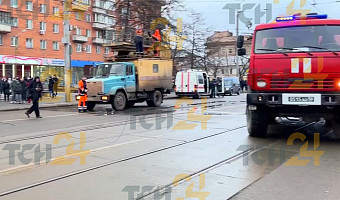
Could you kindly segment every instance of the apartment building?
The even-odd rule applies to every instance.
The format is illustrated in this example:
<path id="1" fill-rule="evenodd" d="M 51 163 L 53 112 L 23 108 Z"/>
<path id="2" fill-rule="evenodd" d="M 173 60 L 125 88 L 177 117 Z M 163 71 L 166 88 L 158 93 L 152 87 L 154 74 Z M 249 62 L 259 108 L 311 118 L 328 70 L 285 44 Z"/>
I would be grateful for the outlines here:
<path id="1" fill-rule="evenodd" d="M 237 37 L 233 35 L 233 33 L 229 31 L 215 31 L 214 34 L 207 38 L 206 44 L 208 52 L 208 57 L 218 68 L 217 75 L 236 75 L 236 61 L 235 56 L 236 58 L 237 49 L 236 45 Z M 245 36 L 245 41 L 244 48 L 246 48 L 247 54 L 249 56 L 251 51 L 252 39 L 250 35 Z M 247 62 L 247 59 L 240 57 L 239 60 L 241 65 Z"/>
<path id="2" fill-rule="evenodd" d="M 62 43 L 63 33 L 63 1 L 37 0 L 16 0 L 0 1 L 0 76 L 12 77 L 35 76 L 40 76 L 44 80 L 51 75 L 57 75 L 62 79 L 61 84 L 63 84 L 64 68 L 64 44 Z M 114 10 L 114 0 L 85 0 L 77 1 L 71 0 L 70 31 L 72 51 L 71 58 L 71 62 L 73 73 L 73 83 L 76 84 L 83 74 L 90 74 L 94 65 L 104 61 L 104 55 L 111 53 L 110 49 L 103 46 L 107 39 L 113 39 L 113 26 L 115 23 Z"/>

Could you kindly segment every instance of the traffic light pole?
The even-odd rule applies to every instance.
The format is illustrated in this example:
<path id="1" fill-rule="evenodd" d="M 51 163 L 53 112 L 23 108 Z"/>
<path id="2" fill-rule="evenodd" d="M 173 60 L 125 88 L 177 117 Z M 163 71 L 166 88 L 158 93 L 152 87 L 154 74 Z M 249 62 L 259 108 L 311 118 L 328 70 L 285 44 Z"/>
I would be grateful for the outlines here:
<path id="1" fill-rule="evenodd" d="M 67 102 L 71 102 L 72 97 L 71 96 L 71 78 L 72 76 L 71 63 L 70 36 L 70 12 L 72 1 L 73 0 L 65 0 L 64 3 L 64 10 L 63 14 L 64 26 L 64 36 L 63 41 L 65 49 L 64 52 L 64 58 L 65 62 L 64 71 L 64 79 L 65 97 L 65 101 Z"/>

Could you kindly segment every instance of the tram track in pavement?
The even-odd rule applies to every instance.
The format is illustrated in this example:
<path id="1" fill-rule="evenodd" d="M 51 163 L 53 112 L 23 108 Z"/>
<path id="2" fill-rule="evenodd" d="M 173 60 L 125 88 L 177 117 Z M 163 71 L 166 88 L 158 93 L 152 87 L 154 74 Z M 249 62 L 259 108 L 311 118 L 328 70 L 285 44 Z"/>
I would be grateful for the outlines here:
<path id="1" fill-rule="evenodd" d="M 210 138 L 229 133 L 246 128 L 246 126 L 241 126 L 235 128 L 220 132 L 188 141 L 183 141 L 177 144 L 164 147 L 157 149 L 144 153 L 131 156 L 117 160 L 113 160 L 109 162 L 84 169 L 71 172 L 67 174 L 62 175 L 31 184 L 0 193 L 0 197 L 6 196 L 27 190 L 54 182 L 92 171 L 117 164 L 133 160 L 139 158 L 154 154 L 178 147 L 197 142 Z M 203 169 L 195 174 L 201 173 L 208 170 L 220 165 L 227 162 L 227 161 L 231 162 L 236 159 L 243 155 L 251 153 L 250 152 L 255 149 L 253 147 L 251 150 L 242 152 L 237 154 L 230 157 Z"/>
<path id="2" fill-rule="evenodd" d="M 110 128 L 129 125 L 133 123 L 130 118 L 126 120 L 94 124 L 86 126 L 81 126 L 64 129 L 60 129 L 53 131 L 49 131 L 46 133 L 32 136 L 22 137 L 0 141 L 0 145 L 9 144 L 9 143 L 26 141 L 28 140 L 39 139 L 48 137 L 52 137 L 58 134 L 63 133 L 73 133 L 80 132 Z M 176 107 L 174 106 L 168 106 L 170 107 L 155 108 L 147 110 L 147 111 L 148 112 L 135 115 L 132 116 L 137 117 L 139 117 L 144 116 L 151 115 L 153 116 L 143 118 L 146 120 L 154 119 L 158 117 L 157 114 L 164 114 L 172 112 L 176 111 L 174 110 L 168 110 Z M 206 107 L 209 108 L 215 108 L 219 106 L 223 106 L 221 104 L 217 105 L 208 105 L 210 103 L 222 103 L 219 101 L 214 101 L 216 102 L 200 103 L 190 104 L 193 106 L 203 105 L 207 105 Z M 179 112 L 173 115 L 173 116 L 186 114 L 186 112 Z M 163 112 L 158 112 L 150 113 L 150 111 L 165 111 Z M 178 110 L 189 110 L 185 108 L 184 109 L 179 108 Z M 48 131 L 41 131 L 43 132 L 47 132 Z M 95 113 L 93 114 L 97 114 L 99 113 Z"/>

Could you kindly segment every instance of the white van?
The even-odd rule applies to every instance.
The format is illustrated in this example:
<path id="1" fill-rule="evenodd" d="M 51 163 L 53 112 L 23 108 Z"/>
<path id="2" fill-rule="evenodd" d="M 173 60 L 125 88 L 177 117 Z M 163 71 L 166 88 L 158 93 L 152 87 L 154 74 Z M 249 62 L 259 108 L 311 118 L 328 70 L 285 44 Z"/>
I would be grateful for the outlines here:
<path id="1" fill-rule="evenodd" d="M 203 95 L 209 95 L 209 79 L 207 73 L 203 71 L 193 70 L 190 70 L 186 71 L 178 72 L 176 76 L 175 85 L 175 91 L 177 96 L 182 97 L 186 96 L 189 97 L 199 98 Z"/>

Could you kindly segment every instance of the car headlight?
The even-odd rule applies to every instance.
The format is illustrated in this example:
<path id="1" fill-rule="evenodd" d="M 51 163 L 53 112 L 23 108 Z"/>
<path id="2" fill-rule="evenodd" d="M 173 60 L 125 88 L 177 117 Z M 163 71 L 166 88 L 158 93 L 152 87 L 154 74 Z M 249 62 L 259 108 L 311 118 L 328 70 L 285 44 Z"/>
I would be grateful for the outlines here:
<path id="1" fill-rule="evenodd" d="M 266 81 L 262 80 L 258 80 L 260 81 L 257 81 L 257 86 L 261 88 L 267 87 L 265 86 L 267 85 Z"/>

